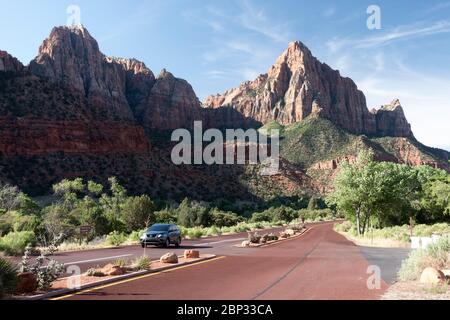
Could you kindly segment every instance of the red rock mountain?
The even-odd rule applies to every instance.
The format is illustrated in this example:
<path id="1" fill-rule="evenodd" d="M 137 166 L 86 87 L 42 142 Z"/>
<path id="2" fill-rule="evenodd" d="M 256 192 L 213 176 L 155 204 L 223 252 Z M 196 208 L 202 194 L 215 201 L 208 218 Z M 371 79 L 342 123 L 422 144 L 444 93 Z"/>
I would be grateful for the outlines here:
<path id="1" fill-rule="evenodd" d="M 380 141 L 364 138 L 364 146 L 375 146 L 384 159 L 412 164 L 426 164 L 447 168 L 448 152 L 425 147 L 415 141 L 400 104 L 397 100 L 378 110 L 369 111 L 363 94 L 350 79 L 341 77 L 339 72 L 318 61 L 301 42 L 291 43 L 268 73 L 223 94 L 208 98 L 204 108 L 189 83 L 164 70 L 157 76 L 139 60 L 108 57 L 102 53 L 97 42 L 84 27 L 56 27 L 40 47 L 38 56 L 26 67 L 6 52 L 0 51 L 0 181 L 13 184 L 32 194 L 46 194 L 52 185 L 64 178 L 85 177 L 104 182 L 110 176 L 118 176 L 131 192 L 152 194 L 156 197 L 182 199 L 187 196 L 205 200 L 224 198 L 232 200 L 258 201 L 262 199 L 309 194 L 325 190 L 329 180 L 318 181 L 322 171 L 334 170 L 338 163 L 355 156 L 339 152 L 342 141 L 347 144 L 361 134 L 377 137 Z M 257 128 L 273 119 L 286 126 L 312 117 L 331 120 L 320 127 L 311 124 L 309 136 L 289 136 L 287 140 L 286 154 L 282 154 L 280 174 L 273 177 L 260 176 L 257 166 L 174 166 L 170 158 L 171 146 L 164 133 L 176 128 L 191 128 L 195 120 L 202 120 L 205 128 Z M 340 158 L 332 158 L 328 145 Z M 309 158 L 297 157 L 298 149 Z M 342 137 L 338 144 L 336 137 Z M 321 137 L 316 141 L 312 137 Z"/>
<path id="2" fill-rule="evenodd" d="M 5 51 L 0 51 L 0 72 L 21 72 L 23 69 L 23 65 L 15 58 L 10 55 Z"/>
<path id="3" fill-rule="evenodd" d="M 260 75 L 255 81 L 242 83 L 238 88 L 229 90 L 223 94 L 208 97 L 204 103 L 205 107 L 216 108 L 227 106 L 233 108 L 245 116 L 250 117 L 263 123 L 267 123 L 274 120 L 284 125 L 295 123 L 305 119 L 312 114 L 317 114 L 326 118 L 352 133 L 371 135 L 412 137 L 412 132 L 399 103 L 397 102 L 378 111 L 369 112 L 364 94 L 357 87 L 351 79 L 342 77 L 339 72 L 332 69 L 327 65 L 317 60 L 306 46 L 300 42 L 292 42 L 266 74 Z"/>

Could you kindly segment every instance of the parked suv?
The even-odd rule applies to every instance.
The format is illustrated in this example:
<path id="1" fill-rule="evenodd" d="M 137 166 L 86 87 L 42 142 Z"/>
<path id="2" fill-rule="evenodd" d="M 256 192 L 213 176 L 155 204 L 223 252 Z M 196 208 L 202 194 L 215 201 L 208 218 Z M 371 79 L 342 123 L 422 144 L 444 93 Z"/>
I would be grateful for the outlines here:
<path id="1" fill-rule="evenodd" d="M 181 244 L 181 233 L 179 229 L 176 225 L 172 224 L 156 224 L 152 226 L 141 236 L 140 241 L 142 247 L 145 248 L 148 244 L 153 245 L 169 247 L 173 243 L 178 248 Z"/>

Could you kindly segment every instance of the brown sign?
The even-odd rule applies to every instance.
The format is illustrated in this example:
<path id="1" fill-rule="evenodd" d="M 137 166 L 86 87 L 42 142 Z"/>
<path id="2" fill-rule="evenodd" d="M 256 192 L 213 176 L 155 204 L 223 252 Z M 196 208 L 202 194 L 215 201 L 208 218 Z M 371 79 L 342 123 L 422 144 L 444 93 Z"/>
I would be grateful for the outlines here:
<path id="1" fill-rule="evenodd" d="M 90 226 L 81 226 L 80 229 L 80 234 L 82 235 L 86 235 L 90 233 L 92 229 L 92 227 Z"/>

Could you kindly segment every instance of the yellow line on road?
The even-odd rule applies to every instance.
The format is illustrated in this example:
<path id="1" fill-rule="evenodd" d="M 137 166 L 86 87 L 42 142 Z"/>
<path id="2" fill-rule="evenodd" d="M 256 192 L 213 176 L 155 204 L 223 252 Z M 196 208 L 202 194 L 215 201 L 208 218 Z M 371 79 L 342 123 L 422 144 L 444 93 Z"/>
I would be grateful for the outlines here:
<path id="1" fill-rule="evenodd" d="M 94 291 L 100 290 L 106 288 L 122 284 L 147 278 L 166 273 L 199 265 L 219 260 L 226 258 L 225 256 L 215 258 L 195 263 L 170 269 L 163 271 L 148 274 L 116 282 L 84 290 L 67 295 L 50 299 L 50 300 L 54 301 L 59 300 L 63 300 L 75 296 L 80 295 Z"/>

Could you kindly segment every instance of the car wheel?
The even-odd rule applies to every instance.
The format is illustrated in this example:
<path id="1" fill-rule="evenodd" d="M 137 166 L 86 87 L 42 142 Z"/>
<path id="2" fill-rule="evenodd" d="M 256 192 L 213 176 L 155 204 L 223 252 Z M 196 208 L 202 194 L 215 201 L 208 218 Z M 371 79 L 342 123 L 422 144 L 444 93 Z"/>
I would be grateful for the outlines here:
<path id="1" fill-rule="evenodd" d="M 175 244 L 176 247 L 180 247 L 182 239 L 181 241 L 181 238 L 178 238 L 176 243 Z"/>
<path id="2" fill-rule="evenodd" d="M 141 244 L 142 248 L 146 248 L 146 244 L 143 243 Z"/>
<path id="3" fill-rule="evenodd" d="M 170 247 L 170 241 L 168 238 L 165 243 L 165 247 L 167 248 Z"/>

